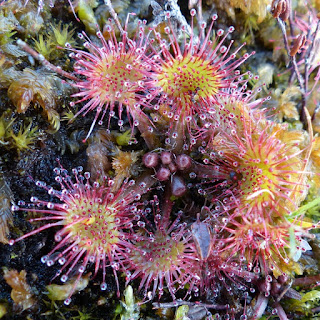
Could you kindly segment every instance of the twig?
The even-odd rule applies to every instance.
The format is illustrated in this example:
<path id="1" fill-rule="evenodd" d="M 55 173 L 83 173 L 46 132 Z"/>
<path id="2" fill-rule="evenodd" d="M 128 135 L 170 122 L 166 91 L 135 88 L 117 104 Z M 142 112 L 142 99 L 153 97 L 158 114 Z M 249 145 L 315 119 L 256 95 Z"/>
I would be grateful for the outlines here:
<path id="1" fill-rule="evenodd" d="M 295 56 L 291 56 L 290 54 L 290 50 L 287 36 L 286 31 L 285 24 L 280 18 L 276 18 L 277 21 L 282 33 L 284 41 L 285 48 L 288 55 L 293 66 L 294 71 L 297 77 L 301 90 L 303 90 L 303 94 L 304 92 L 304 82 L 297 65 Z"/>
<path id="2" fill-rule="evenodd" d="M 30 54 L 31 56 L 37 60 L 46 68 L 58 74 L 71 80 L 78 81 L 79 79 L 71 74 L 61 69 L 61 67 L 58 67 L 52 64 L 47 60 L 46 60 L 44 56 L 33 49 L 25 42 L 18 38 L 17 42 L 18 46 L 26 52 Z"/>
<path id="3" fill-rule="evenodd" d="M 318 20 L 317 25 L 315 31 L 312 35 L 311 41 L 311 45 L 308 49 L 305 56 L 305 90 L 307 93 L 308 87 L 308 77 L 310 66 L 310 61 L 314 60 L 315 52 L 314 48 L 315 46 L 317 35 L 319 31 L 320 27 L 320 20 Z M 310 35 L 311 30 L 309 30 L 307 38 L 308 40 Z M 319 53 L 317 52 L 316 52 L 317 54 Z M 311 89 L 310 93 L 312 91 Z M 312 57 L 311 55 L 312 53 Z"/>

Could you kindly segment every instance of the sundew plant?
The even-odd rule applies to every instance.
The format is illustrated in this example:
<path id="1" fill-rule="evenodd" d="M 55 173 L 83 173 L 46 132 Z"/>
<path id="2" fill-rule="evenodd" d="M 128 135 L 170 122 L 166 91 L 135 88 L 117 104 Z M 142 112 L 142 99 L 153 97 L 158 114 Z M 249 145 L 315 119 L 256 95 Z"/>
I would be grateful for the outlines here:
<path id="1" fill-rule="evenodd" d="M 320 166 L 318 56 L 319 24 L 317 2 L 278 0 L 271 1 L 189 1 L 188 6 L 182 1 L 59 1 L 9 0 L 0 2 L 0 149 L 0 233 L 2 266 L 0 280 L 0 318 L 69 319 L 158 319 L 315 319 L 319 311 L 319 182 Z"/>

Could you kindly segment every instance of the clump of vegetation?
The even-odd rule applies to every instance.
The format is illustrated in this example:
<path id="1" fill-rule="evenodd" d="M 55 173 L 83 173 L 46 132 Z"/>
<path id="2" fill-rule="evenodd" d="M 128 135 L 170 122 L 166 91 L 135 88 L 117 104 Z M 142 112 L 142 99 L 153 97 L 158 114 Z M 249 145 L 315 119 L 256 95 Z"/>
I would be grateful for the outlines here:
<path id="1" fill-rule="evenodd" d="M 47 59 L 50 61 L 60 59 L 65 53 L 64 48 L 69 45 L 74 46 L 76 43 L 74 39 L 74 31 L 69 24 L 62 25 L 61 21 L 56 24 L 51 24 L 46 33 L 39 34 L 37 38 L 34 38 L 34 47 L 38 53 L 43 55 Z"/>
<path id="2" fill-rule="evenodd" d="M 26 277 L 27 274 L 25 270 L 20 271 L 20 273 L 16 270 L 13 269 L 9 270 L 7 268 L 3 268 L 4 278 L 9 286 L 12 288 L 11 293 L 11 297 L 14 302 L 14 307 L 16 311 L 21 312 L 27 309 L 33 308 L 37 305 L 37 300 L 34 295 L 34 293 L 28 283 Z"/>
<path id="3" fill-rule="evenodd" d="M 267 10 L 267 6 L 271 4 L 271 0 L 260 0 L 256 1 L 252 0 L 247 1 L 243 0 L 229 0 L 229 4 L 234 8 L 239 8 L 244 11 L 247 15 L 253 14 L 257 15 L 258 19 L 258 23 L 263 21 L 266 17 L 268 12 Z"/>
<path id="4" fill-rule="evenodd" d="M 8 149 L 12 148 L 18 151 L 19 156 L 21 152 L 31 149 L 39 136 L 38 127 L 33 125 L 31 121 L 28 125 L 22 123 L 17 128 L 16 122 L 17 122 L 15 118 L 13 118 L 13 113 L 9 110 L 5 111 L 0 118 L 0 142 L 2 146 Z"/>

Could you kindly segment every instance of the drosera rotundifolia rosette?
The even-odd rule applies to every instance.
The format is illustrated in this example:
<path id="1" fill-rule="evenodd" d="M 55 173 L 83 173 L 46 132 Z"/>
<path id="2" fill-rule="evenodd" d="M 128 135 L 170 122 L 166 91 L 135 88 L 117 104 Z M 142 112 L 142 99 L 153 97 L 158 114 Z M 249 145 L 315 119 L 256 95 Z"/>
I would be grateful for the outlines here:
<path id="1" fill-rule="evenodd" d="M 63 203 L 43 201 L 35 197 L 31 197 L 31 203 L 27 205 L 22 201 L 12 207 L 13 212 L 21 210 L 45 214 L 45 216 L 31 219 L 30 222 L 37 221 L 52 221 L 14 240 L 10 240 L 9 244 L 12 245 L 18 241 L 49 228 L 59 226 L 63 228 L 55 233 L 55 240 L 57 244 L 49 253 L 41 258 L 42 262 L 51 267 L 56 261 L 62 266 L 55 277 L 62 275 L 60 281 L 65 282 L 69 279 L 69 275 L 77 268 L 78 273 L 77 280 L 74 284 L 74 289 L 89 264 L 94 264 L 95 275 L 102 268 L 102 275 L 101 290 L 106 290 L 105 278 L 107 265 L 113 268 L 119 294 L 119 286 L 116 272 L 123 263 L 125 249 L 130 248 L 128 240 L 130 233 L 128 232 L 132 227 L 137 211 L 137 202 L 148 187 L 144 181 L 139 186 L 135 186 L 135 180 L 126 181 L 115 193 L 112 189 L 114 181 L 105 177 L 101 186 L 99 182 L 90 183 L 90 173 L 86 172 L 82 175 L 83 167 L 72 169 L 73 177 L 69 176 L 67 171 L 61 167 L 53 169 L 56 175 L 55 179 L 60 185 L 60 190 L 56 190 L 40 181 L 36 182 L 37 186 L 44 188 L 52 196 Z M 65 300 L 66 305 L 71 302 L 70 296 Z M 73 289 L 69 295 L 73 295 Z"/>

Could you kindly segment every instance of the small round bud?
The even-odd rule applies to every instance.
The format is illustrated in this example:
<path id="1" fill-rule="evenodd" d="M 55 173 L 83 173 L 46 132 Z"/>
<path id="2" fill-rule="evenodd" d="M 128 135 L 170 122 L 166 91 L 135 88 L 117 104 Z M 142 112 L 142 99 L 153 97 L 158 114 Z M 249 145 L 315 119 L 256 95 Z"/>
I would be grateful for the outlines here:
<path id="1" fill-rule="evenodd" d="M 154 168 L 158 165 L 159 161 L 159 158 L 158 154 L 151 152 L 149 152 L 144 155 L 142 159 L 144 165 L 148 168 Z"/>
<path id="2" fill-rule="evenodd" d="M 177 167 L 172 161 L 168 166 L 168 167 L 171 172 L 171 173 L 175 173 L 177 171 Z"/>
<path id="3" fill-rule="evenodd" d="M 169 169 L 162 167 L 158 170 L 158 171 L 156 175 L 156 178 L 160 181 L 164 181 L 168 180 L 171 175 L 171 173 Z"/>
<path id="4" fill-rule="evenodd" d="M 172 156 L 171 152 L 167 151 L 163 151 L 160 156 L 161 160 L 164 165 L 167 165 L 172 162 Z"/>
<path id="5" fill-rule="evenodd" d="M 192 166 L 192 160 L 188 155 L 182 154 L 180 155 L 178 155 L 175 161 L 178 168 L 178 169 L 182 171 L 188 169 Z"/>

